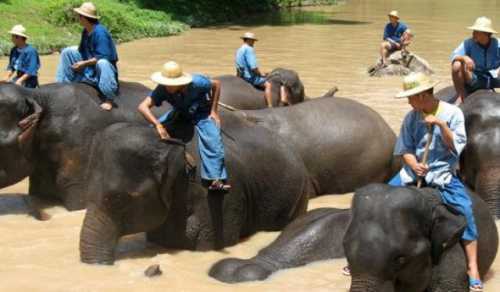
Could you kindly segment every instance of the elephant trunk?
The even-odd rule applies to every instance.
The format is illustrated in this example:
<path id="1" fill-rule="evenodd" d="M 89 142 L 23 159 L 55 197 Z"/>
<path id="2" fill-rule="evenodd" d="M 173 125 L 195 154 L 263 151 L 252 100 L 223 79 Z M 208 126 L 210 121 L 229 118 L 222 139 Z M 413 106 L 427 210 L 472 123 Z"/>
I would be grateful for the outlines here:
<path id="1" fill-rule="evenodd" d="M 353 275 L 351 282 L 350 292 L 390 292 L 394 291 L 392 285 L 388 285 L 391 283 L 386 283 L 382 280 L 374 276 L 368 275 Z"/>
<path id="2" fill-rule="evenodd" d="M 90 264 L 103 264 L 112 265 L 115 259 L 114 254 L 115 248 L 119 238 L 119 232 L 118 225 L 104 212 L 93 205 L 90 205 L 87 209 L 80 235 L 80 257 L 82 262 Z"/>
<path id="3" fill-rule="evenodd" d="M 495 168 L 489 168 L 485 170 L 480 171 L 476 177 L 476 182 L 475 189 L 477 193 L 487 204 L 489 208 L 492 215 L 498 219 L 500 218 L 500 166 Z"/>

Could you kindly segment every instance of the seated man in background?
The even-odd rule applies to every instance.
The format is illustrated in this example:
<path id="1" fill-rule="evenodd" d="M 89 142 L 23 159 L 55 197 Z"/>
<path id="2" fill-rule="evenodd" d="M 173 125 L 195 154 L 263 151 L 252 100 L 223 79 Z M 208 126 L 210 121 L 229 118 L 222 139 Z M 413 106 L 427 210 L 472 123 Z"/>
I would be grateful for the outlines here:
<path id="1" fill-rule="evenodd" d="M 380 48 L 381 62 L 381 66 L 386 66 L 388 57 L 393 51 L 401 50 L 407 54 L 406 47 L 410 44 L 412 35 L 406 24 L 400 21 L 398 11 L 391 11 L 388 15 L 389 19 L 389 23 L 387 23 L 384 30 L 383 41 Z"/>

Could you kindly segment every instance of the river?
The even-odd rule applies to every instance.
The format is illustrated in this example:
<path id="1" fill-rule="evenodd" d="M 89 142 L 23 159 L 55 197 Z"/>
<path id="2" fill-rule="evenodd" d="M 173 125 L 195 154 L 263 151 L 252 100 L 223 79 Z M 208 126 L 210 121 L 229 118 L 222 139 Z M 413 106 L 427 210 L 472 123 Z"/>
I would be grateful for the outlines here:
<path id="1" fill-rule="evenodd" d="M 387 21 L 386 14 L 393 9 L 399 10 L 402 20 L 410 26 L 415 35 L 411 50 L 429 61 L 435 71 L 435 78 L 441 81 L 439 88 L 450 84 L 449 54 L 460 42 L 471 34 L 466 28 L 479 16 L 485 15 L 495 20 L 500 18 L 500 6 L 497 1 L 471 0 L 351 0 L 339 6 L 306 8 L 291 12 L 250 18 L 236 25 L 224 25 L 191 30 L 181 35 L 167 38 L 145 39 L 123 44 L 118 47 L 121 79 L 141 82 L 151 87 L 150 74 L 159 69 L 165 61 L 172 59 L 181 63 L 186 71 L 205 73 L 212 76 L 233 73 L 234 54 L 241 42 L 238 36 L 251 29 L 259 38 L 256 49 L 263 72 L 277 67 L 286 67 L 298 71 L 305 85 L 307 96 L 318 96 L 336 84 L 340 90 L 338 95 L 355 99 L 371 107 L 381 114 L 394 131 L 398 131 L 404 115 L 410 108 L 406 101 L 392 99 L 402 86 L 400 77 L 369 78 L 365 69 L 376 60 L 383 27 Z M 29 183 L 25 181 L 0 191 L 0 263 L 0 291 L 274 291 L 347 291 L 350 280 L 339 272 L 346 260 L 338 260 L 315 263 L 308 266 L 279 272 L 266 281 L 233 285 L 222 284 L 208 277 L 206 272 L 215 261 L 228 256 L 250 257 L 277 237 L 277 232 L 260 233 L 237 245 L 218 252 L 199 252 L 164 250 L 148 246 L 142 235 L 128 237 L 120 243 L 118 260 L 114 266 L 104 267 L 84 265 L 79 262 L 78 244 L 80 228 L 85 211 L 68 212 L 60 207 L 53 207 L 47 210 L 54 217 L 48 222 L 39 222 L 27 216 L 22 194 L 26 194 Z M 324 206 L 349 207 L 351 194 L 339 196 L 325 196 L 310 201 L 310 209 Z M 41 83 L 53 82 L 58 55 L 42 56 Z M 487 278 L 485 291 L 500 291 L 500 260 L 497 260 Z M 159 263 L 164 273 L 161 277 L 150 279 L 142 276 L 146 266 Z M 5 66 L 7 60 L 0 60 L 0 66 Z M 493 24 L 500 30 L 500 23 Z"/>

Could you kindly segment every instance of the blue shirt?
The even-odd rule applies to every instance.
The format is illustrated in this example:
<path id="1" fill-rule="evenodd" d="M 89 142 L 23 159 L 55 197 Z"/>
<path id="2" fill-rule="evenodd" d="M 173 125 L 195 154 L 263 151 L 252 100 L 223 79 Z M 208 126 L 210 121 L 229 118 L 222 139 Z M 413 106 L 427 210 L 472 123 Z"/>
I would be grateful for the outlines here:
<path id="1" fill-rule="evenodd" d="M 104 26 L 99 23 L 97 23 L 94 27 L 93 31 L 90 34 L 84 29 L 82 33 L 81 40 L 78 50 L 82 56 L 83 60 L 88 60 L 92 58 L 96 58 L 97 60 L 104 59 L 108 60 L 111 63 L 116 66 L 118 59 L 116 48 L 114 43 L 110 34 Z"/>
<path id="2" fill-rule="evenodd" d="M 464 116 L 461 110 L 456 106 L 443 102 L 439 102 L 439 106 L 435 116 L 439 119 L 445 122 L 453 133 L 453 142 L 455 150 L 449 149 L 443 141 L 441 130 L 438 126 L 433 126 L 433 140 L 430 146 L 429 151 L 428 162 L 429 170 L 425 177 L 426 184 L 442 187 L 448 184 L 455 173 L 458 163 L 460 154 L 464 148 L 466 143 L 466 136 L 464 120 Z M 394 155 L 414 154 L 421 163 L 428 137 L 428 129 L 426 125 L 423 121 L 423 113 L 413 110 L 406 115 L 398 138 L 395 146 Z M 405 165 L 400 173 L 401 179 L 404 184 L 409 184 L 416 181 L 417 177 L 409 166 Z"/>
<path id="3" fill-rule="evenodd" d="M 31 76 L 37 76 L 40 68 L 40 61 L 38 53 L 36 49 L 30 45 L 26 45 L 25 47 L 20 49 L 16 47 L 12 48 L 10 52 L 9 63 L 6 70 L 17 72 L 23 74 L 27 74 Z"/>
<path id="4" fill-rule="evenodd" d="M 256 75 L 253 71 L 254 69 L 258 68 L 257 60 L 254 48 L 245 43 L 237 51 L 235 61 L 236 69 L 240 74 L 242 78 L 251 83 L 253 83 L 254 79 L 261 76 Z"/>
<path id="5" fill-rule="evenodd" d="M 496 71 L 497 68 L 500 67 L 500 52 L 498 39 L 492 37 L 488 47 L 484 47 L 482 46 L 471 38 L 469 38 L 460 44 L 453 52 L 449 60 L 453 61 L 457 56 L 467 56 L 471 58 L 475 63 L 475 67 L 474 72 L 482 75 L 489 72 L 494 78 L 498 78 Z"/>
<path id="6" fill-rule="evenodd" d="M 398 22 L 396 26 L 395 27 L 389 22 L 385 27 L 384 31 L 383 40 L 389 40 L 389 39 L 397 43 L 401 43 L 401 38 L 404 33 L 408 28 L 406 24 L 402 22 Z"/>
<path id="7" fill-rule="evenodd" d="M 190 119 L 195 120 L 205 119 L 209 116 L 211 109 L 211 101 L 210 97 L 212 86 L 210 79 L 205 76 L 198 74 L 192 74 L 192 82 L 186 86 L 184 90 L 178 93 L 172 94 L 168 93 L 164 85 L 158 85 L 149 96 L 153 99 L 155 106 L 160 106 L 165 101 L 172 105 L 174 111 L 180 112 Z"/>

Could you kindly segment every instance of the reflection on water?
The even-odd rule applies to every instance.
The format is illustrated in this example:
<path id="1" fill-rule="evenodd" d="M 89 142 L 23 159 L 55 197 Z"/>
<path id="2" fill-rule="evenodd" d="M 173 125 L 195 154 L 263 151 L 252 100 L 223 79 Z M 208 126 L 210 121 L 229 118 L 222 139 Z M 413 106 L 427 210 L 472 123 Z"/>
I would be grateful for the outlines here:
<path id="1" fill-rule="evenodd" d="M 141 40 L 118 46 L 120 75 L 123 79 L 138 81 L 153 87 L 148 77 L 168 59 L 177 59 L 189 72 L 202 72 L 212 76 L 234 73 L 234 53 L 241 43 L 239 36 L 248 29 L 254 31 L 259 38 L 256 49 L 263 72 L 278 67 L 287 67 L 299 72 L 309 96 L 319 96 L 335 84 L 340 88 L 339 95 L 353 98 L 373 108 L 382 115 L 394 131 L 398 131 L 403 117 L 409 108 L 405 100 L 392 99 L 401 87 L 400 77 L 368 78 L 365 69 L 375 61 L 387 12 L 396 8 L 417 36 L 411 50 L 428 60 L 444 86 L 450 83 L 449 53 L 471 32 L 465 29 L 477 16 L 486 15 L 493 19 L 496 27 L 500 29 L 500 11 L 498 1 L 480 0 L 420 0 L 350 0 L 344 5 L 333 7 L 309 8 L 293 12 L 256 18 L 238 24 L 191 30 L 183 35 L 167 38 Z M 48 209 L 54 218 L 47 222 L 38 222 L 25 215 L 27 209 L 19 195 L 5 195 L 0 198 L 0 279 L 0 291 L 236 291 L 347 291 L 350 280 L 339 273 L 345 260 L 330 261 L 277 273 L 264 282 L 233 285 L 222 284 L 208 277 L 206 273 L 212 263 L 226 256 L 250 257 L 276 237 L 277 233 L 260 233 L 236 246 L 217 252 L 197 252 L 165 250 L 146 243 L 143 235 L 134 235 L 121 242 L 118 256 L 120 260 L 112 267 L 99 267 L 80 264 L 78 250 L 79 231 L 84 215 L 83 211 L 69 213 L 59 207 Z M 328 196 L 312 200 L 310 208 L 330 206 L 349 207 L 350 196 Z M 57 55 L 42 57 L 41 82 L 48 83 L 54 80 Z M 148 266 L 159 262 L 165 274 L 157 279 L 146 279 L 142 274 Z M 500 277 L 492 272 L 485 291 L 500 291 Z M 27 193 L 27 181 L 1 191 L 8 194 Z M 496 261 L 494 271 L 500 270 L 500 260 Z M 0 66 L 5 66 L 6 58 L 0 60 Z"/>

